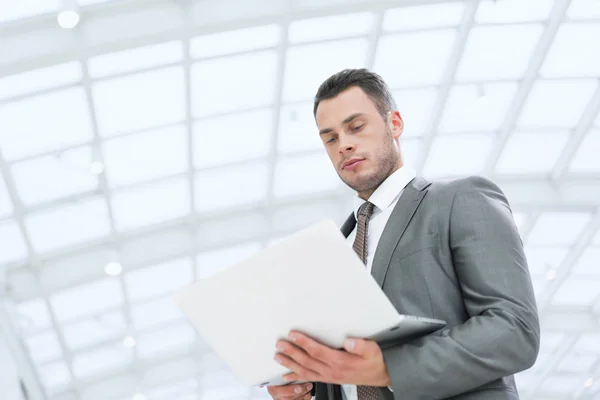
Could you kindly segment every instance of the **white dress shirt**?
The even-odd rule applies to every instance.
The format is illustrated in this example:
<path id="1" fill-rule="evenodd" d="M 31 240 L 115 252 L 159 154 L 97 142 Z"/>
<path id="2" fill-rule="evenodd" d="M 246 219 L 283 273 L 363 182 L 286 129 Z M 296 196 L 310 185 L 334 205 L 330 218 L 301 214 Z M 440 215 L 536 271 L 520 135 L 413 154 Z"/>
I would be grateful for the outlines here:
<path id="1" fill-rule="evenodd" d="M 386 224 L 404 189 L 407 185 L 416 175 L 415 171 L 409 167 L 405 166 L 392 173 L 374 192 L 368 200 L 375 205 L 368 225 L 367 240 L 367 262 L 366 267 L 371 273 L 374 254 Z M 344 400 L 358 400 L 356 385 L 342 385 L 342 396 Z M 354 211 L 356 217 L 359 208 L 365 201 L 357 196 L 355 200 Z M 355 228 L 347 238 L 347 243 L 352 247 L 356 234 Z"/>

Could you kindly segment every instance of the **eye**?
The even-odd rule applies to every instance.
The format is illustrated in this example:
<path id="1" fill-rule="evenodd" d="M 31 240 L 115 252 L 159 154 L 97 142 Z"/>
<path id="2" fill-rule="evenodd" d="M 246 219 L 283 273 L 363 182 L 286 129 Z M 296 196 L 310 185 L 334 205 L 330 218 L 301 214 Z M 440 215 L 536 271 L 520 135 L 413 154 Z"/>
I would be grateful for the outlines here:
<path id="1" fill-rule="evenodd" d="M 365 124 L 358 124 L 360 125 L 356 125 L 353 127 L 353 131 L 357 131 L 361 130 L 364 125 Z"/>
<path id="2" fill-rule="evenodd" d="M 328 139 L 326 143 L 332 143 L 334 142 L 336 138 L 334 137 L 330 138 L 329 141 Z"/>

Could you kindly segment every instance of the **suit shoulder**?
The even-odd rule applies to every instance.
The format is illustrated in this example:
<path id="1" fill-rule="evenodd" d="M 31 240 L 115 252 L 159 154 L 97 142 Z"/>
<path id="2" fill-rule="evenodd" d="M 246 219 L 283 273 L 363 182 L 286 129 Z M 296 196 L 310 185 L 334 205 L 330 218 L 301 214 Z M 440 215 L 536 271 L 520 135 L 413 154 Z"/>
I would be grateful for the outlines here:
<path id="1" fill-rule="evenodd" d="M 432 181 L 430 187 L 435 191 L 450 193 L 455 193 L 460 190 L 473 190 L 495 188 L 493 189 L 499 188 L 493 181 L 485 177 L 477 175 L 472 175 L 470 176 L 453 179 Z"/>
<path id="2" fill-rule="evenodd" d="M 482 195 L 485 197 L 504 197 L 504 194 L 500 187 L 491 180 L 485 177 L 476 175 L 475 175 L 453 179 L 432 181 L 428 189 L 436 198 L 443 199 L 447 199 L 451 201 L 459 194 L 463 194 L 467 195 L 469 193 L 478 197 Z"/>

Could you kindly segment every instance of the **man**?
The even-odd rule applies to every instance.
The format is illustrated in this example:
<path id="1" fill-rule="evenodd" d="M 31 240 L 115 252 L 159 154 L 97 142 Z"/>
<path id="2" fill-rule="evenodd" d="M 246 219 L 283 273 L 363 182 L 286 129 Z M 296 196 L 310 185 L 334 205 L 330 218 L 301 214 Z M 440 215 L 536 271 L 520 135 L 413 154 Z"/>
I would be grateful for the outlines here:
<path id="1" fill-rule="evenodd" d="M 289 339 L 278 342 L 276 360 L 291 370 L 285 380 L 315 382 L 267 388 L 274 399 L 310 399 L 313 394 L 317 400 L 384 400 L 457 399 L 514 400 L 519 398 L 513 375 L 532 366 L 537 358 L 540 336 L 536 305 L 523 247 L 508 202 L 499 188 L 487 179 L 476 177 L 431 183 L 403 164 L 400 139 L 404 125 L 388 87 L 378 75 L 363 69 L 343 71 L 330 77 L 320 86 L 314 102 L 314 112 L 321 139 L 340 178 L 357 193 L 356 208 L 342 227 L 342 231 L 388 297 L 400 313 L 446 320 L 448 325 L 438 332 L 390 348 L 381 348 L 374 342 L 357 338 L 347 339 L 343 350 L 331 349 L 298 332 L 291 332 Z"/>

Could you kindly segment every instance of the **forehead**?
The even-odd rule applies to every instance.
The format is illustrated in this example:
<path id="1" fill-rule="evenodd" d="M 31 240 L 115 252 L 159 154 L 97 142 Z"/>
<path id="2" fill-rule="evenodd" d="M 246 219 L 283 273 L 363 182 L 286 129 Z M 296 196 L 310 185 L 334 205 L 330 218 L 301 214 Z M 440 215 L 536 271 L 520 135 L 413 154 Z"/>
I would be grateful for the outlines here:
<path id="1" fill-rule="evenodd" d="M 344 119 L 353 114 L 358 113 L 378 115 L 378 112 L 374 103 L 360 87 L 352 87 L 342 92 L 334 98 L 324 100 L 320 102 L 315 116 L 317 125 L 321 128 L 325 125 L 341 124 Z"/>

